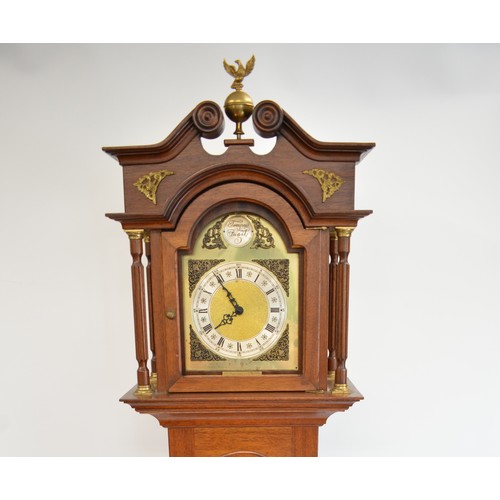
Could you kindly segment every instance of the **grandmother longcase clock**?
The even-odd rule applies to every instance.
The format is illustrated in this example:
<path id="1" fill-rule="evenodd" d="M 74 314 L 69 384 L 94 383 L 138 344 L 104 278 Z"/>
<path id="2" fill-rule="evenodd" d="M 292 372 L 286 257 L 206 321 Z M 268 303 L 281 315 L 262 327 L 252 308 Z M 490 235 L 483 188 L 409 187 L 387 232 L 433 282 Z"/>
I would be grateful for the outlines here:
<path id="1" fill-rule="evenodd" d="M 351 235 L 359 220 L 372 212 L 354 209 L 355 166 L 375 144 L 323 142 L 313 139 L 275 102 L 263 101 L 255 105 L 243 89 L 243 81 L 256 63 L 253 57 L 245 64 L 223 65 L 234 80 L 224 107 L 226 116 L 236 124 L 234 138 L 225 140 L 226 151 L 220 155 L 207 154 L 200 139 L 217 139 L 224 130 L 224 112 L 214 101 L 200 102 L 162 143 L 144 146 L 104 147 L 104 151 L 118 160 L 123 168 L 125 212 L 106 215 L 120 222 L 130 241 L 137 380 L 137 384 L 120 399 L 141 413 L 151 414 L 168 430 L 169 456 L 318 456 L 318 429 L 333 412 L 344 411 L 363 398 L 347 377 L 349 273 L 348 259 Z M 243 125 L 251 116 L 256 133 L 265 138 L 277 137 L 273 150 L 263 156 L 253 153 L 254 139 L 244 138 Z"/>

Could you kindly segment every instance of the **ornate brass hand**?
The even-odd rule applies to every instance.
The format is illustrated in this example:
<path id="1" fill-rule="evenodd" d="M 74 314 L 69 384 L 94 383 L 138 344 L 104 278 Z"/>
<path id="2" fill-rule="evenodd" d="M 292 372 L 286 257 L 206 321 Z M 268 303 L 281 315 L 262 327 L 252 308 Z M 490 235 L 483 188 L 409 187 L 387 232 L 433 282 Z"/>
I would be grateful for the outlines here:
<path id="1" fill-rule="evenodd" d="M 229 300 L 235 310 L 233 314 L 228 316 L 234 317 L 235 315 L 239 315 L 243 314 L 244 310 L 237 302 L 229 290 L 225 287 L 223 278 L 218 274 L 215 274 L 215 275 L 221 286 L 226 293 Z M 229 315 L 225 315 L 223 316 L 227 316 Z"/>
<path id="2" fill-rule="evenodd" d="M 237 314 L 238 313 L 234 312 L 231 314 L 224 314 L 223 317 L 222 321 L 216 326 L 215 327 L 216 331 L 220 326 L 228 325 L 226 324 L 232 324 L 233 320 L 233 319 Z"/>

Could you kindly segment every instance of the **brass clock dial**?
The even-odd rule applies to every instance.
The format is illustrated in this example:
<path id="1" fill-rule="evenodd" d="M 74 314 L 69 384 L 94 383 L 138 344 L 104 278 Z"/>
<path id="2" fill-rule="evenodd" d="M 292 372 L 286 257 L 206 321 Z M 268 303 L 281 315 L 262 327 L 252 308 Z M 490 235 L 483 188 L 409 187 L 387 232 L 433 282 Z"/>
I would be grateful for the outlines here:
<path id="1" fill-rule="evenodd" d="M 231 261 L 216 265 L 202 277 L 193 295 L 192 304 L 192 314 L 193 328 L 202 343 L 213 352 L 228 358 L 251 358 L 261 355 L 277 343 L 286 326 L 287 308 L 285 293 L 277 278 L 269 271 L 255 262 Z"/>
<path id="2" fill-rule="evenodd" d="M 203 227 L 190 252 L 182 255 L 183 297 L 184 365 L 186 373 L 225 372 L 297 372 L 299 368 L 299 307 L 298 303 L 299 283 L 299 253 L 289 251 L 277 228 L 265 218 L 250 213 L 230 212 L 211 221 Z"/>

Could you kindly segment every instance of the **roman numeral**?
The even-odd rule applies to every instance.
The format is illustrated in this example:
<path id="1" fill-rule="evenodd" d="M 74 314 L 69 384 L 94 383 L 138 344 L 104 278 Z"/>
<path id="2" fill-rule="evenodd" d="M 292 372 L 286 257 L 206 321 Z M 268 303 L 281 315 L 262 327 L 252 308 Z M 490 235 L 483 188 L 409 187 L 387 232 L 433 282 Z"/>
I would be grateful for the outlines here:
<path id="1" fill-rule="evenodd" d="M 210 323 L 206 325 L 203 328 L 204 332 L 206 333 L 210 332 L 213 328 L 211 324 Z"/>
<path id="2" fill-rule="evenodd" d="M 224 279 L 223 278 L 220 274 L 214 273 L 215 277 L 216 277 L 220 284 L 223 284 L 224 283 Z"/>
<path id="3" fill-rule="evenodd" d="M 260 271 L 254 281 L 254 282 L 258 282 L 257 281 L 260 276 Z"/>
<path id="4" fill-rule="evenodd" d="M 271 307 L 271 313 L 278 313 L 280 312 L 280 308 L 278 307 Z"/>
<path id="5" fill-rule="evenodd" d="M 208 309 L 200 309 L 199 308 L 198 313 L 202 314 L 206 314 L 208 313 Z"/>
<path id="6" fill-rule="evenodd" d="M 265 328 L 268 331 L 272 333 L 275 331 L 275 327 L 269 324 L 267 324 Z"/>
<path id="7" fill-rule="evenodd" d="M 237 351 L 240 352 L 242 351 L 241 343 L 239 342 L 237 342 Z"/>
<path id="8" fill-rule="evenodd" d="M 275 289 L 273 288 L 269 290 L 266 292 L 266 295 L 269 295 L 275 291 Z"/>
<path id="9" fill-rule="evenodd" d="M 225 340 L 225 338 L 223 337 L 221 337 L 218 342 L 219 343 L 217 343 L 219 347 L 223 347 Z"/>
<path id="10" fill-rule="evenodd" d="M 242 278 L 242 269 L 240 268 L 236 268 L 235 273 L 236 271 L 236 277 L 240 279 Z"/>

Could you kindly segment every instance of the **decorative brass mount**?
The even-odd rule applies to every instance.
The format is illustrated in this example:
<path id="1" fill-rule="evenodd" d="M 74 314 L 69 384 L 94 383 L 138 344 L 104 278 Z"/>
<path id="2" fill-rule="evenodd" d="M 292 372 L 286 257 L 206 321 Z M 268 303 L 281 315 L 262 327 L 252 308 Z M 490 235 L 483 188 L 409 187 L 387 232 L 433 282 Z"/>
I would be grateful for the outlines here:
<path id="1" fill-rule="evenodd" d="M 254 67 L 255 63 L 255 56 L 251 56 L 245 67 L 239 59 L 235 61 L 238 66 L 228 64 L 224 58 L 223 62 L 226 72 L 234 78 L 231 88 L 236 89 L 226 99 L 224 105 L 225 112 L 229 119 L 236 123 L 236 128 L 234 133 L 239 141 L 244 133 L 242 127 L 242 123 L 246 121 L 252 114 L 254 108 L 252 99 L 247 93 L 242 91 L 243 85 L 243 79 L 250 74 Z"/>
<path id="2" fill-rule="evenodd" d="M 315 169 L 307 170 L 303 171 L 303 175 L 304 174 L 310 175 L 317 179 L 319 183 L 322 190 L 323 195 L 322 200 L 324 202 L 334 194 L 344 184 L 344 180 L 342 179 L 332 171 L 327 171 L 322 169 L 314 168 Z"/>
<path id="3" fill-rule="evenodd" d="M 172 175 L 175 173 L 167 170 L 163 170 L 155 172 L 151 172 L 139 178 L 133 185 L 150 200 L 156 205 L 156 193 L 159 185 L 165 177 Z"/>

